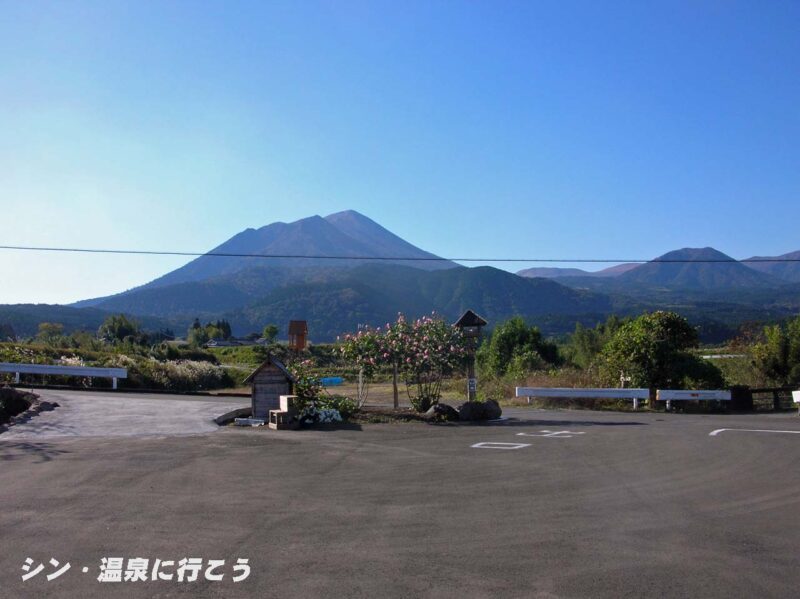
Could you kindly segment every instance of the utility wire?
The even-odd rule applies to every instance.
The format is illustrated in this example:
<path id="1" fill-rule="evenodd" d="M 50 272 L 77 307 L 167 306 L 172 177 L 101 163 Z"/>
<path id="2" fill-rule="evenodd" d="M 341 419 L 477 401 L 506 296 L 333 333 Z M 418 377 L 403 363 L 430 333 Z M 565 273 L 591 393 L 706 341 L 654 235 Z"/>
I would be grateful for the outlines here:
<path id="1" fill-rule="evenodd" d="M 754 258 L 738 260 L 733 258 L 727 259 L 638 259 L 556 258 L 464 258 L 381 256 L 308 255 L 284 254 L 253 254 L 214 252 L 205 253 L 201 252 L 112 249 L 23 246 L 0 245 L 0 250 L 9 250 L 74 253 L 141 255 L 179 256 L 196 257 L 207 256 L 211 257 L 277 259 L 357 260 L 368 261 L 389 261 L 434 262 L 448 261 L 463 262 L 570 263 L 645 263 L 653 262 L 666 263 L 752 263 L 756 262 L 773 263 L 793 263 L 800 262 L 800 258 Z"/>

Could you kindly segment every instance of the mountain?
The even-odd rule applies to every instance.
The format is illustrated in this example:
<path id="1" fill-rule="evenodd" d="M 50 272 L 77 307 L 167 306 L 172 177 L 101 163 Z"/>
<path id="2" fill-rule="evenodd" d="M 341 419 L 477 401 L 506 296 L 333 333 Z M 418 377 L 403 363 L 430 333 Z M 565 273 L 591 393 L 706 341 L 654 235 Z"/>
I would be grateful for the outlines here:
<path id="1" fill-rule="evenodd" d="M 613 266 L 609 267 L 595 273 L 593 273 L 597 276 L 616 276 L 622 274 L 631 270 L 638 267 L 640 263 L 623 263 Z"/>
<path id="2" fill-rule="evenodd" d="M 576 268 L 542 267 L 533 267 L 531 268 L 521 270 L 516 273 L 518 276 L 530 278 L 555 278 L 575 276 L 593 276 L 591 272 Z"/>
<path id="3" fill-rule="evenodd" d="M 773 286 L 781 282 L 769 275 L 755 271 L 714 248 L 685 248 L 666 253 L 650 262 L 637 266 L 615 278 L 622 285 L 631 284 L 692 290 L 728 289 Z"/>
<path id="4" fill-rule="evenodd" d="M 573 277 L 577 276 L 582 277 L 614 277 L 638 266 L 636 263 L 625 263 L 606 268 L 599 271 L 587 271 L 582 269 L 574 268 L 542 267 L 536 267 L 520 270 L 516 274 L 520 276 L 532 278 L 535 277 L 550 278 Z"/>
<path id="5" fill-rule="evenodd" d="M 426 270 L 453 268 L 457 265 L 416 247 L 397 236 L 362 214 L 349 210 L 324 217 L 313 216 L 290 223 L 276 222 L 257 229 L 248 228 L 211 250 L 208 254 L 230 254 L 226 256 L 203 255 L 175 270 L 139 287 L 111 296 L 80 301 L 72 305 L 76 307 L 93 307 L 106 306 L 110 309 L 123 309 L 130 303 L 120 298 L 147 290 L 181 284 L 204 282 L 260 268 L 270 268 L 262 271 L 281 280 L 291 277 L 287 271 L 307 273 L 310 268 L 349 268 L 369 262 L 365 258 L 384 263 L 399 263 Z M 284 256 L 274 258 L 250 257 L 246 255 Z M 134 298 L 133 304 L 150 301 Z M 287 256 L 310 256 L 303 259 L 291 258 Z M 333 256 L 346 259 L 330 259 L 323 256 Z M 148 298 L 153 299 L 158 295 L 150 294 Z M 401 260 L 385 260 L 397 257 Z"/>
<path id="6" fill-rule="evenodd" d="M 400 311 L 413 318 L 435 311 L 451 322 L 467 309 L 472 309 L 494 323 L 520 314 L 530 319 L 546 315 L 608 314 L 614 309 L 610 300 L 603 295 L 570 289 L 547 279 L 527 279 L 492 267 L 458 268 L 435 271 L 424 271 L 399 265 L 384 265 L 370 264 L 343 272 L 338 277 L 325 281 L 286 286 L 275 289 L 257 302 L 225 315 L 235 330 L 242 332 L 259 329 L 265 322 L 274 322 L 284 327 L 291 318 L 302 318 L 308 321 L 312 338 L 318 341 L 331 340 L 341 333 L 355 330 L 359 324 L 378 326 L 394 320 Z"/>
<path id="7" fill-rule="evenodd" d="M 494 323 L 519 314 L 553 334 L 571 331 L 575 322 L 590 323 L 600 321 L 609 313 L 634 314 L 646 309 L 673 309 L 703 324 L 706 338 L 725 335 L 745 320 L 780 318 L 800 307 L 796 286 L 744 265 L 712 248 L 686 248 L 667 253 L 645 264 L 621 264 L 591 273 L 580 269 L 537 268 L 520 271 L 523 277 L 489 267 L 467 268 L 441 259 L 412 245 L 354 210 L 244 230 L 211 251 L 226 257 L 203 256 L 143 286 L 112 296 L 77 303 L 90 312 L 39 313 L 43 320 L 86 322 L 91 328 L 110 312 L 131 314 L 146 322 L 167 323 L 179 333 L 196 317 L 206 320 L 227 318 L 236 335 L 256 331 L 271 321 L 284 329 L 290 319 L 307 319 L 314 341 L 327 341 L 362 324 L 377 325 L 394 320 L 399 311 L 412 318 L 435 311 L 451 321 L 469 307 Z M 16 311 L 10 320 L 28 328 L 34 314 Z M 323 256 L 339 256 L 343 260 L 328 260 Z M 256 254 L 275 256 L 261 259 Z M 309 256 L 301 260 L 288 256 Z"/>
<path id="8" fill-rule="evenodd" d="M 778 278 L 785 281 L 792 282 L 800 282 L 800 251 L 796 251 L 778 256 L 772 257 L 755 256 L 747 260 L 746 265 L 750 268 L 755 270 Z M 784 260 L 784 262 L 772 262 L 769 260 Z"/>

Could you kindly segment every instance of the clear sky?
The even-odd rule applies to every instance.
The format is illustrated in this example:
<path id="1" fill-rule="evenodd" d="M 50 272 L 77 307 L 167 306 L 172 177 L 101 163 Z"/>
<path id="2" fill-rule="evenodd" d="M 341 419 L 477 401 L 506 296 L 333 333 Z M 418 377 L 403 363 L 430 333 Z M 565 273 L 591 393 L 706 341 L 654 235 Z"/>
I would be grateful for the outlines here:
<path id="1" fill-rule="evenodd" d="M 680 247 L 713 246 L 737 258 L 800 250 L 800 3 L 793 0 L 628 2 L 502 1 L 158 2 L 37 2 L 0 0 L 0 245 L 45 245 L 207 251 L 244 228 L 347 209 L 359 210 L 417 246 L 444 256 L 575 258 L 649 258 Z M 186 262 L 177 258 L 35 254 L 0 250 L 0 303 L 69 301 L 113 293 L 143 283 Z M 503 266 L 516 271 L 531 264 Z"/>

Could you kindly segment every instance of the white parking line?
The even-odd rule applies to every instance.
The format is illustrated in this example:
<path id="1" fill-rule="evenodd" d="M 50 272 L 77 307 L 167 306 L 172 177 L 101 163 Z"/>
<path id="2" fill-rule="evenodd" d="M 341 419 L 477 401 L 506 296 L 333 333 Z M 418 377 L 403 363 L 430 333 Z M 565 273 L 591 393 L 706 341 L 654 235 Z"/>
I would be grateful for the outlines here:
<path id="1" fill-rule="evenodd" d="M 558 438 L 569 438 L 575 435 L 581 435 L 586 433 L 584 432 L 579 432 L 563 430 L 564 431 L 558 431 L 542 430 L 538 433 L 527 433 L 523 432 L 517 433 L 517 436 L 543 437 Z"/>
<path id="2" fill-rule="evenodd" d="M 529 444 L 515 443 L 493 442 L 482 442 L 471 445 L 472 448 L 497 449 L 506 450 L 513 450 L 531 446 Z"/>
<path id="3" fill-rule="evenodd" d="M 746 432 L 769 433 L 799 434 L 800 434 L 800 431 L 795 430 L 791 431 L 783 430 L 773 430 L 751 429 L 732 429 L 725 428 L 712 431 L 708 436 L 717 436 L 721 433 L 726 431 L 739 432 Z"/>

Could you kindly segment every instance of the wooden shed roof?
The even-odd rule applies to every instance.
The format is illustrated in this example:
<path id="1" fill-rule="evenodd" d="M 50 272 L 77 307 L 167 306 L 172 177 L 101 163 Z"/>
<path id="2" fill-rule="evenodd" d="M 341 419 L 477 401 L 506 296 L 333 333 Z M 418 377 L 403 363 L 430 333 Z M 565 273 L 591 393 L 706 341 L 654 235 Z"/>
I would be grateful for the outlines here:
<path id="1" fill-rule="evenodd" d="M 297 382 L 295 378 L 288 370 L 284 364 L 269 354 L 266 360 L 251 373 L 244 381 L 244 383 L 250 383 L 260 371 L 269 365 L 273 365 L 276 367 L 293 383 Z"/>

